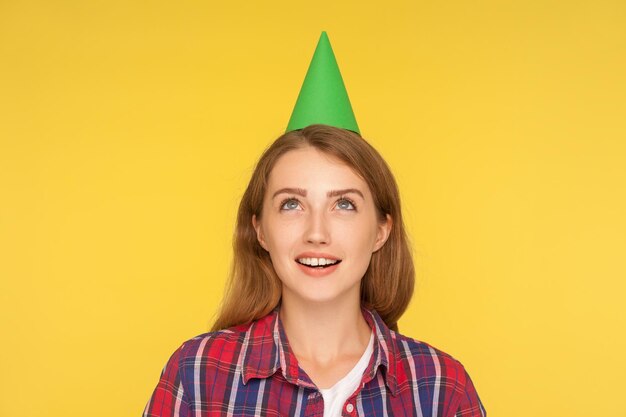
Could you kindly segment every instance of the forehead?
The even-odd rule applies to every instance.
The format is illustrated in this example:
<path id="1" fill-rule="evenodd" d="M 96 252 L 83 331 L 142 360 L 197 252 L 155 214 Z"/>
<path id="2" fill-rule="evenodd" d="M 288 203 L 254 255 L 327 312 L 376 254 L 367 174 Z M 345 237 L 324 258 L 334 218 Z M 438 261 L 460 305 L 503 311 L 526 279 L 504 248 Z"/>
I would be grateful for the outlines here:
<path id="1" fill-rule="evenodd" d="M 278 159 L 269 175 L 268 186 L 268 191 L 277 188 L 287 186 L 297 186 L 305 188 L 349 188 L 353 187 L 361 189 L 364 193 L 369 192 L 367 185 L 363 179 L 347 164 L 334 156 L 324 153 L 315 148 L 309 146 L 287 152 Z"/>

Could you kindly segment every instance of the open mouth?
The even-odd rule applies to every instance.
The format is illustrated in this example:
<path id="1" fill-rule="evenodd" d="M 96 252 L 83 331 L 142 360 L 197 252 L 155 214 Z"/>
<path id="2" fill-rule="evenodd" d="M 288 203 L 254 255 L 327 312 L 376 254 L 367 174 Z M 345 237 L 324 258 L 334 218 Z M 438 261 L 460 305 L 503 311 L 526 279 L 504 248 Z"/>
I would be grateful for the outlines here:
<path id="1" fill-rule="evenodd" d="M 312 269 L 324 269 L 341 263 L 341 260 L 322 259 L 310 258 L 304 258 L 302 259 L 296 259 L 296 263 L 297 262 L 302 265 Z"/>

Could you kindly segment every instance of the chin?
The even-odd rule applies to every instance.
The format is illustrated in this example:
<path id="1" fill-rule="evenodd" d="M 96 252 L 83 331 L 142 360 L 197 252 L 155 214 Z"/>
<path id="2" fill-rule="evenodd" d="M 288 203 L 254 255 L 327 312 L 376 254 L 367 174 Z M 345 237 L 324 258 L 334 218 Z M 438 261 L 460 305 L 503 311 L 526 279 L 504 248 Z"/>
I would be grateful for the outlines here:
<path id="1" fill-rule="evenodd" d="M 301 295 L 299 298 L 306 302 L 323 304 L 330 303 L 337 301 L 339 297 L 335 294 L 307 294 L 305 295 Z"/>
<path id="2" fill-rule="evenodd" d="M 297 300 L 297 302 L 303 302 L 315 304 L 324 304 L 338 302 L 343 299 L 344 301 L 349 294 L 349 289 L 329 288 L 306 288 L 308 289 L 297 291 L 292 289 L 288 290 L 289 296 Z M 357 291 L 357 297 L 361 294 Z"/>

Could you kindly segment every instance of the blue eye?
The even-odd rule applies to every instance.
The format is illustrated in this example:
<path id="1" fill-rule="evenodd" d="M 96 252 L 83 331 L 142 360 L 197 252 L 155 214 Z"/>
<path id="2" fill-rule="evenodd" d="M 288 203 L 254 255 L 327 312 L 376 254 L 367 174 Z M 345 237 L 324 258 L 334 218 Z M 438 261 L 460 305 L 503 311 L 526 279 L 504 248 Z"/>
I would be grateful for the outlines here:
<path id="1" fill-rule="evenodd" d="M 294 210 L 298 208 L 299 204 L 298 200 L 292 198 L 284 200 L 281 204 L 281 210 Z"/>
<path id="2" fill-rule="evenodd" d="M 343 198 L 338 201 L 337 205 L 340 209 L 351 210 L 356 210 L 356 207 L 355 207 L 353 202 L 345 198 Z"/>

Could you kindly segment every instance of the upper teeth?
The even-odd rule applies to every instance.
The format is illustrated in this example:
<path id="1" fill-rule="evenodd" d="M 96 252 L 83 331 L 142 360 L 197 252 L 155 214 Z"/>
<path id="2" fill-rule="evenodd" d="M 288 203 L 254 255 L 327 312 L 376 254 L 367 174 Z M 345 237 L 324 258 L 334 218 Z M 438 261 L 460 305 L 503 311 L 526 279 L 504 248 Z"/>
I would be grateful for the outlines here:
<path id="1" fill-rule="evenodd" d="M 335 260 L 323 258 L 301 258 L 297 260 L 300 263 L 312 266 L 324 265 L 328 265 L 337 263 L 338 261 L 339 260 Z"/>

